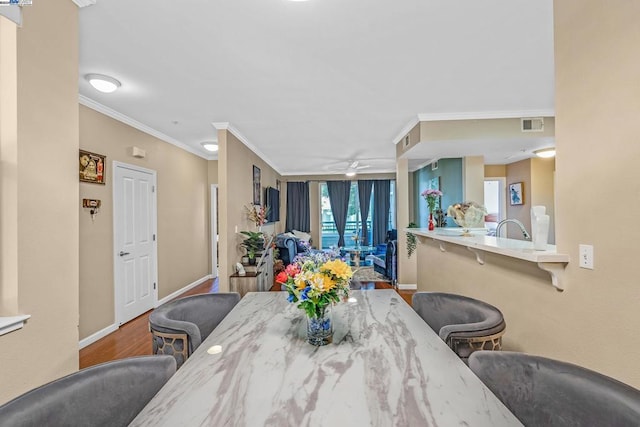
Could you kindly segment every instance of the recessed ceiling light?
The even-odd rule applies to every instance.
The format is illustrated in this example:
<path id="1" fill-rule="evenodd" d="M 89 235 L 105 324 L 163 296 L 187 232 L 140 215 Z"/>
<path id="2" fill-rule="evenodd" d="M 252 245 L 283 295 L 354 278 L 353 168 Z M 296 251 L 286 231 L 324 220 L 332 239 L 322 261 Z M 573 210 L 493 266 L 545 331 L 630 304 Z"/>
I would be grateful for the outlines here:
<path id="1" fill-rule="evenodd" d="M 546 148 L 538 150 L 533 151 L 538 157 L 545 158 L 550 158 L 555 156 L 556 152 L 555 148 L 553 147 L 549 147 L 551 148 Z"/>
<path id="2" fill-rule="evenodd" d="M 97 74 L 87 74 L 85 77 L 89 82 L 95 89 L 104 93 L 111 93 L 118 89 L 122 85 L 119 81 L 114 78 L 105 75 Z"/>
<path id="3" fill-rule="evenodd" d="M 219 147 L 218 146 L 217 142 L 202 142 L 201 144 L 205 150 L 212 152 L 217 152 Z"/>

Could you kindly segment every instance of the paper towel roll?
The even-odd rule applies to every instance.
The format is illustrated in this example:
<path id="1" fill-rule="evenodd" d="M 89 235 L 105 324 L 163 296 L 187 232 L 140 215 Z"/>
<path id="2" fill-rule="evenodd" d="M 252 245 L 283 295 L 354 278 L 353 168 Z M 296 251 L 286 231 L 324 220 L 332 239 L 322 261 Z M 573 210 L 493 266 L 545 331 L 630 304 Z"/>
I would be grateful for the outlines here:
<path id="1" fill-rule="evenodd" d="M 542 215 L 537 215 L 535 218 L 535 227 L 532 223 L 532 229 L 535 230 L 532 235 L 533 235 L 534 250 L 546 250 L 548 240 L 549 226 L 550 219 L 549 215 L 544 214 Z"/>

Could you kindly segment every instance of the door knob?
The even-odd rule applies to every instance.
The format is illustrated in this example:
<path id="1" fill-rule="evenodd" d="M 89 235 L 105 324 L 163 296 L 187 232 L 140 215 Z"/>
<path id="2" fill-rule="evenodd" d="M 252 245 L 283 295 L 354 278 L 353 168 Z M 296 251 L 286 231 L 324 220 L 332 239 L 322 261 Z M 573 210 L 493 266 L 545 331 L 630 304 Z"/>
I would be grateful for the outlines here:
<path id="1" fill-rule="evenodd" d="M 119 254 L 119 256 L 122 256 L 120 257 L 131 254 L 128 252 L 120 251 Z"/>

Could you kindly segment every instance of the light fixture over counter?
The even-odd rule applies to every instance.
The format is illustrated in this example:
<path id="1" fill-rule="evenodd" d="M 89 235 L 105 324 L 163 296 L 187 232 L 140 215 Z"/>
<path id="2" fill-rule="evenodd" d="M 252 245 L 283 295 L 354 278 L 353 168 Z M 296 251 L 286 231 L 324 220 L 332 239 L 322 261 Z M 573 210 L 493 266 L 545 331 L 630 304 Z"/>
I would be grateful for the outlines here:
<path id="1" fill-rule="evenodd" d="M 99 91 L 105 93 L 111 93 L 117 90 L 122 84 L 116 79 L 109 76 L 98 74 L 87 74 L 85 77 L 94 88 Z"/>
<path id="2" fill-rule="evenodd" d="M 209 151 L 210 152 L 217 152 L 219 148 L 217 142 L 202 142 L 201 144 L 205 150 Z"/>
<path id="3" fill-rule="evenodd" d="M 533 151 L 538 157 L 544 158 L 548 158 L 555 157 L 556 153 L 556 151 L 555 147 L 548 147 L 550 148 L 546 148 Z"/>

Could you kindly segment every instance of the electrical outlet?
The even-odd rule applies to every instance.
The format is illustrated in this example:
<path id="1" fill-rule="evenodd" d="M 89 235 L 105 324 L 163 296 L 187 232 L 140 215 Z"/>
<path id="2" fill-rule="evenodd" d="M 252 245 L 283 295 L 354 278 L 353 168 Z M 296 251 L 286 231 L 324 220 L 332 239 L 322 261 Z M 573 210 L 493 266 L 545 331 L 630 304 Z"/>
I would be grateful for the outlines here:
<path id="1" fill-rule="evenodd" d="M 588 245 L 580 244 L 579 247 L 579 264 L 580 268 L 594 269 L 594 250 L 592 245 Z"/>

